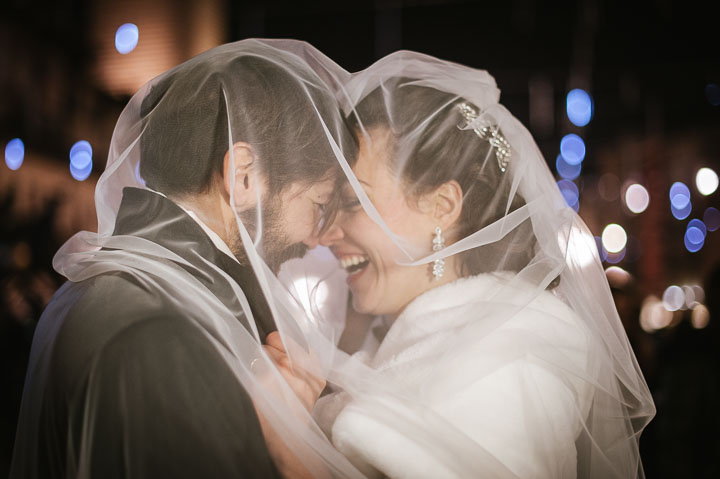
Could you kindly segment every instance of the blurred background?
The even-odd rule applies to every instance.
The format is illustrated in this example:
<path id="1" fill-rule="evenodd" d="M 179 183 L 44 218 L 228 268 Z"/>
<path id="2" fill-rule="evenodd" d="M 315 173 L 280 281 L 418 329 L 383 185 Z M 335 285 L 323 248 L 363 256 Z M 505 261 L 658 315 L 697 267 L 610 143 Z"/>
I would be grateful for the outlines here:
<path id="1" fill-rule="evenodd" d="M 80 229 L 97 229 L 92 191 L 103 170 L 115 121 L 132 94 L 146 81 L 173 66 L 218 44 L 253 37 L 294 38 L 308 41 L 349 71 L 361 70 L 389 52 L 401 49 L 414 50 L 490 71 L 502 91 L 501 101 L 528 127 L 536 139 L 569 205 L 576 209 L 593 232 L 622 319 L 656 401 L 658 414 L 642 436 L 641 445 L 647 477 L 720 477 L 720 339 L 720 269 L 720 194 L 717 190 L 720 165 L 720 9 L 710 3 L 674 0 L 545 2 L 537 0 L 471 1 L 456 0 L 316 1 L 310 6 L 291 1 L 173 0 L 3 0 L 0 9 L 0 144 L 5 149 L 0 171 L 0 474 L 9 469 L 16 419 L 33 331 L 43 308 L 64 279 L 52 270 L 52 256 L 62 243 Z"/>

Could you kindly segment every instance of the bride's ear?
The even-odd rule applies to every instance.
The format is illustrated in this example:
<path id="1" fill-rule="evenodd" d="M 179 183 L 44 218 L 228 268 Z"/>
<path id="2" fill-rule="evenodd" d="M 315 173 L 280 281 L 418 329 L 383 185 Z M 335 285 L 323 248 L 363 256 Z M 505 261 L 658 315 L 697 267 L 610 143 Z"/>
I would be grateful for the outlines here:
<path id="1" fill-rule="evenodd" d="M 451 229 L 455 224 L 460 216 L 462 210 L 463 196 L 462 188 L 457 181 L 451 180 L 444 183 L 427 196 L 426 211 L 431 215 L 437 226 L 439 226 L 445 231 Z"/>
<path id="2" fill-rule="evenodd" d="M 233 199 L 237 209 L 243 211 L 255 206 L 261 197 L 263 182 L 256 162 L 256 158 L 251 145 L 245 142 L 235 142 L 232 149 L 227 151 L 224 158 L 223 169 L 223 183 L 225 191 L 229 198 L 232 192 Z"/>

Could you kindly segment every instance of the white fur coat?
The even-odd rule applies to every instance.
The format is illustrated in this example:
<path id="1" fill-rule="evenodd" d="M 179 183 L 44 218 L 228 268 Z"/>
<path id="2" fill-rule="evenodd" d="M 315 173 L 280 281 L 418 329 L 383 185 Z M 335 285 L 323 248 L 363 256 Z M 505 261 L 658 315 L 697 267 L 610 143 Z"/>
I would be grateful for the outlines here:
<path id="1" fill-rule="evenodd" d="M 353 464 L 370 477 L 469 477 L 519 477 L 574 478 L 576 474 L 576 440 L 590 404 L 586 387 L 576 376 L 586 368 L 588 337 L 581 322 L 568 306 L 550 292 L 517 291 L 517 305 L 514 299 L 501 306 L 503 311 L 513 311 L 501 323 L 493 324 L 494 313 L 479 306 L 478 298 L 495 298 L 494 294 L 507 284 L 508 276 L 487 274 L 463 279 L 432 289 L 411 302 L 390 328 L 376 352 L 358 353 L 390 383 L 399 385 L 415 400 L 405 401 L 402 397 L 368 391 L 353 394 L 341 393 L 322 398 L 314 413 L 331 436 L 332 442 Z M 522 302 L 523 292 L 534 298 L 527 304 Z M 451 361 L 444 361 L 450 348 L 454 348 Z"/>

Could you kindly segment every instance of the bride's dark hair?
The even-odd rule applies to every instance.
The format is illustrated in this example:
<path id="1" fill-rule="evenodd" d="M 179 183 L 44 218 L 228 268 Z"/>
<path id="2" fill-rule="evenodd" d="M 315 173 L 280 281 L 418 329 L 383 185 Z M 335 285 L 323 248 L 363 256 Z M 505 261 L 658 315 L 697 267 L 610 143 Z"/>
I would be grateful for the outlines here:
<path id="1" fill-rule="evenodd" d="M 456 180 L 463 190 L 463 202 L 460 217 L 454 229 L 456 239 L 461 239 L 481 229 L 524 205 L 525 201 L 517 192 L 510 198 L 511 181 L 505 177 L 510 172 L 502 172 L 495 157 L 495 152 L 488 141 L 481 139 L 474 131 L 458 128 L 466 123 L 457 106 L 462 103 L 472 104 L 458 96 L 427 87 L 415 85 L 412 79 L 397 78 L 372 91 L 356 107 L 348 119 L 357 135 L 363 135 L 362 129 L 385 128 L 391 132 L 391 170 L 401 178 L 405 188 L 405 196 L 415 200 L 452 180 Z M 530 220 L 526 220 L 499 241 L 464 252 L 459 273 L 466 276 L 501 270 L 519 271 L 529 264 L 534 255 L 535 240 Z"/>

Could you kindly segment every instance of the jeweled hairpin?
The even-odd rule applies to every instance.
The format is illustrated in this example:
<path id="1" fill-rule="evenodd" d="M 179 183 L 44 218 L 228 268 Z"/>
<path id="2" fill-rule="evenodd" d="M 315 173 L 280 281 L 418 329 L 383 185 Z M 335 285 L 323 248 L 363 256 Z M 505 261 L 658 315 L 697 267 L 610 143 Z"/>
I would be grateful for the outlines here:
<path id="1" fill-rule="evenodd" d="M 489 125 L 478 128 L 473 128 L 473 130 L 481 139 L 486 140 L 490 143 L 491 147 L 495 149 L 495 154 L 498 164 L 499 169 L 504 173 L 505 172 L 511 156 L 511 150 L 508 142 L 500 132 L 497 125 Z M 471 124 L 477 119 L 478 115 L 477 111 L 470 105 L 463 102 L 458 105 L 458 109 L 466 121 L 465 125 L 458 127 L 463 128 Z"/>

